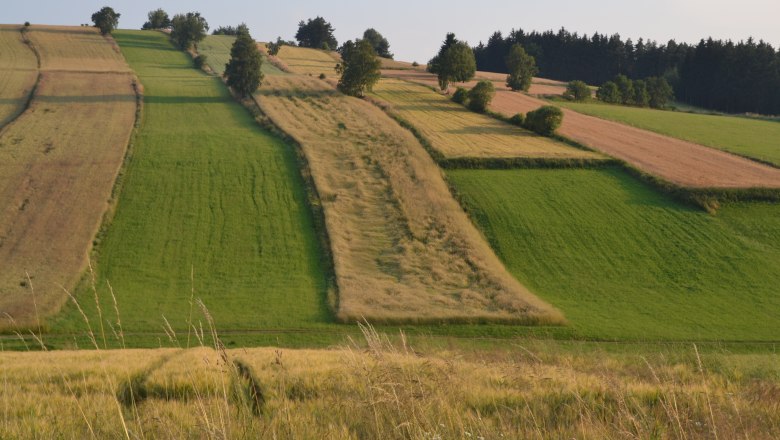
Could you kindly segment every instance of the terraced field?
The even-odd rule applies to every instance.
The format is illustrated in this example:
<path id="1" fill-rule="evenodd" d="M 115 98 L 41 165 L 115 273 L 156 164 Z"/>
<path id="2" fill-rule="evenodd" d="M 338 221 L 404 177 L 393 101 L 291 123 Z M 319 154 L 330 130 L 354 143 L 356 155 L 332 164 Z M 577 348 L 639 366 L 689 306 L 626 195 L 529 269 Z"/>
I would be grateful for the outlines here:
<path id="1" fill-rule="evenodd" d="M 66 299 L 63 289 L 73 287 L 87 263 L 87 255 L 111 196 L 112 188 L 121 165 L 135 120 L 136 100 L 133 75 L 126 73 L 105 73 L 126 66 L 121 58 L 104 63 L 79 62 L 99 53 L 114 54 L 109 41 L 81 28 L 57 28 L 57 34 L 35 27 L 27 33 L 39 53 L 45 54 L 41 78 L 29 109 L 3 130 L 0 141 L 0 266 L 0 327 L 32 325 L 58 310 Z M 36 38 L 44 33 L 47 38 Z M 26 277 L 28 272 L 33 286 Z"/>
<path id="2" fill-rule="evenodd" d="M 24 42 L 20 31 L 21 27 L 12 25 L 0 25 L 0 45 L 3 49 L 0 53 L 0 130 L 22 112 L 37 79 L 38 73 L 37 60 L 33 52 Z"/>
<path id="3" fill-rule="evenodd" d="M 579 103 L 559 102 L 561 106 L 574 110 L 581 113 L 630 125 L 636 127 L 748 157 L 754 158 L 780 166 L 780 124 L 776 121 L 761 120 L 738 117 L 677 112 L 593 103 Z"/>
<path id="4" fill-rule="evenodd" d="M 235 40 L 235 36 L 219 35 L 209 35 L 198 45 L 198 53 L 207 56 L 207 63 L 214 71 L 220 75 L 224 75 L 225 65 L 230 61 L 230 50 Z M 261 68 L 264 75 L 278 75 L 284 73 L 272 64 L 265 58 Z"/>
<path id="5" fill-rule="evenodd" d="M 577 334 L 585 338 L 633 340 L 671 339 L 682 340 L 776 340 L 780 327 L 778 287 L 780 280 L 777 264 L 780 259 L 780 204 L 728 204 L 715 216 L 673 202 L 618 169 L 608 170 L 460 170 L 448 172 L 448 176 L 462 196 L 472 215 L 510 271 L 522 282 L 544 299 L 562 309 Z"/>
<path id="6" fill-rule="evenodd" d="M 98 292 L 106 315 L 112 308 L 107 282 L 112 283 L 125 331 L 147 331 L 161 328 L 164 316 L 174 329 L 187 331 L 193 306 L 191 301 L 200 297 L 222 329 L 298 328 L 331 320 L 326 301 L 326 283 L 310 215 L 292 149 L 260 128 L 245 109 L 233 100 L 220 79 L 195 70 L 188 55 L 175 49 L 164 34 L 151 31 L 121 31 L 114 34 L 124 54 L 145 87 L 144 116 L 125 175 L 116 213 L 99 246 L 96 265 Z M 80 314 L 70 305 L 53 325 L 56 332 L 84 328 Z M 81 285 L 78 296 L 87 315 L 94 319 L 98 316 L 90 287 Z"/>
<path id="7" fill-rule="evenodd" d="M 431 142 L 432 146 L 446 158 L 512 158 L 601 159 L 601 155 L 569 146 L 561 142 L 544 137 L 484 115 L 475 113 L 426 87 L 421 85 L 395 79 L 383 79 L 374 88 L 372 96 L 390 104 L 388 109 L 415 127 Z"/>
<path id="8" fill-rule="evenodd" d="M 41 59 L 41 69 L 46 70 L 56 70 L 102 72 L 115 72 L 130 73 L 131 71 L 116 45 L 111 38 L 102 36 L 95 27 L 40 26 L 35 25 L 30 27 L 28 36 L 39 52 Z"/>
<path id="9" fill-rule="evenodd" d="M 283 46 L 280 50 L 276 58 L 280 60 L 289 71 L 293 73 L 317 76 L 324 74 L 328 77 L 336 76 L 335 67 L 339 62 L 339 58 L 337 53 L 314 49 L 291 46 Z"/>
<path id="10" fill-rule="evenodd" d="M 274 123 L 300 143 L 322 202 L 332 249 L 339 292 L 338 317 L 345 322 L 366 318 L 378 322 L 496 321 L 526 323 L 562 322 L 558 312 L 538 299 L 509 275 L 450 194 L 437 166 L 411 134 L 370 103 L 341 95 L 327 82 L 301 75 L 271 77 L 256 96 L 258 104 Z"/>

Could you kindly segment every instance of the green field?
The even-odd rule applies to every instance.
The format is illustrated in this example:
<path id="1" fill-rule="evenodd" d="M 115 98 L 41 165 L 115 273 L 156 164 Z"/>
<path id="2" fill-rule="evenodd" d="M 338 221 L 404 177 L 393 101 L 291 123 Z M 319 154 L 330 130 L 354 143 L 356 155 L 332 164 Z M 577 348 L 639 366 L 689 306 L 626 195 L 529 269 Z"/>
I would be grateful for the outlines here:
<path id="1" fill-rule="evenodd" d="M 97 248 L 98 285 L 104 316 L 115 316 L 105 282 L 110 280 L 117 297 L 124 331 L 161 331 L 164 316 L 175 329 L 186 329 L 190 312 L 191 270 L 194 274 L 194 298 L 201 298 L 222 330 L 241 329 L 292 328 L 331 321 L 326 302 L 326 284 L 310 212 L 306 207 L 304 190 L 292 148 L 259 128 L 247 111 L 233 100 L 220 79 L 195 70 L 188 56 L 172 47 L 165 35 L 157 32 L 123 31 L 114 33 L 121 50 L 145 87 L 144 117 L 126 169 L 115 218 Z M 84 328 L 75 307 L 69 306 L 53 324 L 54 332 Z M 77 295 L 90 317 L 96 314 L 92 292 L 82 284 Z"/>
<path id="2" fill-rule="evenodd" d="M 230 51 L 235 38 L 234 36 L 220 35 L 209 35 L 198 45 L 198 53 L 207 56 L 206 62 L 214 71 L 221 75 L 224 73 L 225 65 L 230 61 Z M 264 59 L 261 69 L 264 75 L 282 75 L 285 73 Z"/>
<path id="3" fill-rule="evenodd" d="M 711 115 L 660 110 L 593 103 L 574 103 L 556 100 L 556 104 L 586 114 L 622 123 L 741 155 L 780 165 L 780 122 L 754 119 L 742 117 Z"/>
<path id="4" fill-rule="evenodd" d="M 778 340 L 780 333 L 780 295 L 777 288 L 780 284 L 780 205 L 760 204 L 738 204 L 726 206 L 715 216 L 674 202 L 618 169 L 600 170 L 460 170 L 447 173 L 473 216 L 511 272 L 534 292 L 563 311 L 577 335 L 589 338 L 641 340 L 662 339 L 689 340 Z"/>

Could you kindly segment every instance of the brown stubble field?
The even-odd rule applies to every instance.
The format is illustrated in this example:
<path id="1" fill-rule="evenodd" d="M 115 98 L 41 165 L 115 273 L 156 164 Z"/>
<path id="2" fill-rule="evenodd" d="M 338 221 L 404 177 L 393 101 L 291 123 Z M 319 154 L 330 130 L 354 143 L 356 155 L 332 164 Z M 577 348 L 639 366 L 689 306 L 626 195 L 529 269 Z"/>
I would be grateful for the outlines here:
<path id="1" fill-rule="evenodd" d="M 452 196 L 438 167 L 411 133 L 399 126 L 381 110 L 368 102 L 344 96 L 334 90 L 330 83 L 313 78 L 292 76 L 269 77 L 256 98 L 261 109 L 274 123 L 301 145 L 323 205 L 327 232 L 330 238 L 339 293 L 336 317 L 343 321 L 369 319 L 376 322 L 472 322 L 488 320 L 503 322 L 560 323 L 564 321 L 558 311 L 537 298 L 510 275 Z"/>
<path id="2" fill-rule="evenodd" d="M 0 79 L 0 130 L 23 111 L 25 105 L 35 85 L 38 75 L 37 59 L 34 53 L 24 42 L 20 25 L 0 25 Z"/>
<path id="3" fill-rule="evenodd" d="M 578 143 L 621 160 L 640 170 L 680 186 L 694 188 L 780 188 L 780 170 L 754 161 L 711 148 L 618 123 L 586 115 L 563 108 L 564 120 L 558 133 Z M 523 93 L 513 92 L 497 84 L 496 95 L 489 108 L 493 111 L 509 116 L 534 110 L 550 103 Z M 435 76 L 424 72 L 396 71 L 383 71 L 384 76 L 402 79 L 431 86 L 437 84 Z M 491 74 L 496 78 L 487 78 L 498 81 L 497 74 Z"/>
<path id="4" fill-rule="evenodd" d="M 57 311 L 67 299 L 64 289 L 72 288 L 87 265 L 88 253 L 108 205 L 116 177 L 122 164 L 136 117 L 136 82 L 120 55 L 116 54 L 110 40 L 102 37 L 93 30 L 63 27 L 38 29 L 34 25 L 28 35 L 43 59 L 41 77 L 29 109 L 4 128 L 0 137 L 0 267 L 0 329 L 28 327 Z"/>

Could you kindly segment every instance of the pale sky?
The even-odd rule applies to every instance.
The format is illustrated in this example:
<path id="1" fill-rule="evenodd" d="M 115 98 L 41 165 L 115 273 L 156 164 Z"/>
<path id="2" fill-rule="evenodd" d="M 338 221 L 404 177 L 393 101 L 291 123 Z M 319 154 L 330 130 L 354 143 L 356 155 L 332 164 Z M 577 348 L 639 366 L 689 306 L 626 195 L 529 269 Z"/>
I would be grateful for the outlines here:
<path id="1" fill-rule="evenodd" d="M 780 0 L 592 0 L 588 1 L 574 0 L 487 0 L 466 2 L 435 0 L 395 0 L 378 2 L 349 0 L 276 0 L 272 1 L 198 0 L 2 0 L 0 23 L 72 24 L 89 23 L 91 14 L 106 4 L 121 13 L 120 28 L 140 28 L 149 10 L 161 7 L 171 14 L 192 11 L 200 11 L 212 28 L 246 22 L 255 38 L 263 41 L 277 38 L 293 39 L 299 20 L 321 15 L 334 25 L 339 42 L 360 37 L 366 28 L 373 27 L 386 36 L 398 60 L 425 62 L 434 55 L 447 32 L 455 32 L 458 38 L 475 45 L 481 40 L 485 41 L 496 29 L 507 33 L 513 28 L 521 28 L 527 31 L 565 28 L 582 33 L 618 33 L 635 41 L 640 37 L 666 42 L 672 37 L 679 42 L 697 42 L 701 37 L 741 40 L 750 36 L 767 41 L 777 48 L 780 44 Z"/>

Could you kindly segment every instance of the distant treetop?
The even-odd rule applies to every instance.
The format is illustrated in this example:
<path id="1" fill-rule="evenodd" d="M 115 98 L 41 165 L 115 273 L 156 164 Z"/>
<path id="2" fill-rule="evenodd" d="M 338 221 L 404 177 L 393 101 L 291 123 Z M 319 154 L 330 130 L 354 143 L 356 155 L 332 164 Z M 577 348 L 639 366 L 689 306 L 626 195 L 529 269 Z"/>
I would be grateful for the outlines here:
<path id="1" fill-rule="evenodd" d="M 201 16 L 199 12 L 190 12 L 186 14 L 179 14 L 175 15 L 172 21 L 172 28 L 171 37 L 176 44 L 184 51 L 193 47 L 197 48 L 198 43 L 206 37 L 209 27 L 206 19 Z"/>
<path id="2" fill-rule="evenodd" d="M 156 10 L 150 11 L 148 14 L 148 21 L 143 24 L 142 29 L 144 30 L 163 29 L 167 28 L 171 26 L 171 21 L 167 12 L 160 8 Z"/>
<path id="3" fill-rule="evenodd" d="M 237 26 L 221 26 L 215 29 L 212 33 L 212 35 L 225 35 L 236 36 L 242 33 L 249 33 L 248 26 L 244 23 L 242 23 Z"/>
<path id="4" fill-rule="evenodd" d="M 110 7 L 104 7 L 100 10 L 92 14 L 91 18 L 94 24 L 100 31 L 104 35 L 110 34 L 118 25 L 118 21 L 121 14 L 117 13 Z"/>
<path id="5" fill-rule="evenodd" d="M 307 22 L 301 21 L 298 26 L 298 30 L 295 37 L 298 42 L 299 46 L 303 47 L 330 50 L 336 50 L 338 47 L 338 42 L 333 34 L 334 29 L 330 23 L 323 18 L 318 16 L 314 19 L 309 19 Z"/>
<path id="6" fill-rule="evenodd" d="M 394 55 L 389 51 L 390 45 L 387 39 L 381 34 L 373 28 L 369 28 L 364 32 L 363 36 L 363 40 L 367 40 L 371 45 L 377 54 L 379 56 L 384 58 L 393 59 Z"/>

